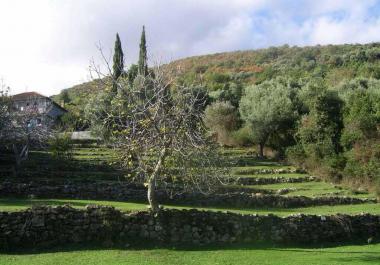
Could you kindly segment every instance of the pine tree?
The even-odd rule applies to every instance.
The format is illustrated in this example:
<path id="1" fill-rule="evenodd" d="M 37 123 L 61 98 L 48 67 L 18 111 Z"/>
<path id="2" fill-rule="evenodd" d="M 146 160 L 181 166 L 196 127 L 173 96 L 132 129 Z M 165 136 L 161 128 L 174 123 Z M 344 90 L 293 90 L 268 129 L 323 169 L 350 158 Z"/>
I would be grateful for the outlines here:
<path id="1" fill-rule="evenodd" d="M 117 79 L 121 76 L 124 70 L 124 55 L 122 50 L 120 38 L 118 33 L 117 33 L 114 47 L 113 64 L 113 82 L 114 80 L 113 87 L 113 92 L 117 92 L 117 87 L 116 83 Z"/>
<path id="2" fill-rule="evenodd" d="M 141 37 L 140 46 L 139 58 L 138 63 L 138 72 L 140 75 L 147 76 L 148 74 L 147 55 L 146 41 L 145 30 L 145 26 L 143 26 Z"/>

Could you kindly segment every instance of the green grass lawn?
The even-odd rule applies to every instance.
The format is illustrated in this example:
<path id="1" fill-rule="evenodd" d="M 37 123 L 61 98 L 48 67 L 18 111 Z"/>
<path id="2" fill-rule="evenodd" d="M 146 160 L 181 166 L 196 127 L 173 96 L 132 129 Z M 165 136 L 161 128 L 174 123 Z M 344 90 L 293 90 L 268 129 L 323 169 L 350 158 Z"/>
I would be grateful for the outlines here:
<path id="1" fill-rule="evenodd" d="M 233 265 L 231 264 L 246 265 L 341 265 L 347 264 L 352 265 L 374 265 L 380 263 L 380 244 L 368 245 L 342 246 L 314 248 L 310 247 L 282 247 L 258 245 L 244 246 L 235 245 L 223 248 L 213 247 L 196 248 L 189 249 L 183 248 L 173 249 L 169 248 L 115 249 L 100 249 L 93 247 L 70 247 L 66 248 L 52 249 L 46 252 L 29 252 L 13 254 L 0 254 L 0 265 L 66 265 L 70 264 L 83 265 L 117 265 L 132 264 L 151 265 L 166 264 L 164 265 L 176 264 Z"/>
<path id="2" fill-rule="evenodd" d="M 375 194 L 371 193 L 363 193 L 357 194 L 351 190 L 346 188 L 340 187 L 333 184 L 320 181 L 321 182 L 314 182 L 292 183 L 282 183 L 266 185 L 256 185 L 248 186 L 256 189 L 277 190 L 285 188 L 293 188 L 297 189 L 286 194 L 288 196 L 296 196 L 298 195 L 311 197 L 322 196 L 346 196 L 360 198 L 375 198 Z"/>
<path id="3" fill-rule="evenodd" d="M 176 205 L 166 205 L 167 208 L 188 209 L 196 208 L 200 210 L 227 211 L 244 214 L 274 214 L 280 216 L 286 216 L 299 213 L 306 214 L 316 214 L 327 215 L 339 213 L 352 214 L 359 214 L 363 212 L 375 214 L 380 214 L 380 204 L 366 203 L 367 204 L 348 205 L 326 206 L 287 209 L 281 208 L 264 208 L 242 209 L 238 209 L 217 207 L 196 207 Z M 77 208 L 82 208 L 90 204 L 95 204 L 111 206 L 123 211 L 146 210 L 148 205 L 141 203 L 119 202 L 106 201 L 84 200 L 60 199 L 24 199 L 2 198 L 0 201 L 0 211 L 17 211 L 32 207 L 32 206 L 45 205 L 49 205 L 54 206 L 67 204 Z"/>

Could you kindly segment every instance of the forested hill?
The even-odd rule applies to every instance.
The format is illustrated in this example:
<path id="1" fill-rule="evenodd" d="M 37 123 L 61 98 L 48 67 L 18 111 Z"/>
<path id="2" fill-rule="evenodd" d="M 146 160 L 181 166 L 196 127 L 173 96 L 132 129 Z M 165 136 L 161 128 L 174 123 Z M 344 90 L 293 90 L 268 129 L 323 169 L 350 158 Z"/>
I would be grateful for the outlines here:
<path id="1" fill-rule="evenodd" d="M 367 77 L 380 78 L 379 64 L 380 60 L 380 43 L 372 43 L 363 45 L 336 45 L 301 47 L 290 47 L 286 45 L 279 47 L 274 47 L 258 50 L 232 52 L 186 58 L 172 62 L 171 65 L 179 66 L 183 71 L 186 80 L 191 80 L 202 74 L 202 78 L 205 83 L 211 85 L 210 89 L 218 89 L 217 83 L 222 83 L 228 80 L 240 80 L 246 83 L 258 83 L 280 75 L 295 78 L 300 78 L 309 77 L 316 78 L 320 77 L 324 79 L 327 85 L 337 85 L 342 79 L 351 79 L 357 77 Z"/>
<path id="2" fill-rule="evenodd" d="M 342 81 L 362 77 L 380 79 L 380 43 L 369 44 L 312 46 L 308 47 L 291 47 L 287 45 L 256 50 L 228 52 L 209 55 L 190 57 L 171 62 L 165 67 L 172 67 L 180 70 L 180 81 L 186 84 L 195 85 L 200 85 L 209 91 L 210 96 L 216 100 L 229 100 L 236 106 L 241 95 L 242 88 L 247 85 L 256 84 L 281 76 L 294 80 L 318 80 L 319 84 L 323 83 L 328 87 L 337 85 Z M 76 120 L 80 120 L 78 124 L 87 123 L 83 120 L 85 107 L 90 98 L 97 94 L 102 90 L 97 81 L 91 81 L 64 90 L 53 98 L 60 102 L 65 101 L 67 108 Z"/>
<path id="3" fill-rule="evenodd" d="M 210 91 L 221 89 L 227 82 L 236 82 L 244 84 L 259 83 L 265 80 L 271 79 L 277 76 L 284 76 L 298 79 L 307 77 L 314 78 L 323 78 L 327 86 L 334 86 L 344 79 L 352 79 L 356 77 L 365 77 L 380 78 L 380 43 L 373 43 L 369 44 L 358 44 L 334 45 L 302 47 L 291 47 L 287 45 L 257 50 L 241 51 L 221 53 L 209 55 L 190 57 L 174 61 L 167 66 L 179 68 L 182 74 L 182 79 L 187 83 L 201 83 Z M 98 93 L 98 88 L 95 82 L 88 82 L 67 89 L 71 98 L 79 103 L 83 103 L 89 96 Z M 59 95 L 55 97 L 58 99 Z"/>

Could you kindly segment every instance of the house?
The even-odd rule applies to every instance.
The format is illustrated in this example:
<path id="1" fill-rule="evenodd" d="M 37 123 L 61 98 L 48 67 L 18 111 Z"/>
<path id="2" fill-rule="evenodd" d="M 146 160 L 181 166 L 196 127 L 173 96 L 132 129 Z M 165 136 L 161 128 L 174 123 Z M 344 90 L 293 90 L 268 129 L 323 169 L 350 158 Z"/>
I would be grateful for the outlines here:
<path id="1" fill-rule="evenodd" d="M 32 111 L 35 113 L 41 114 L 39 120 L 38 118 L 37 123 L 41 123 L 44 120 L 55 121 L 61 116 L 68 111 L 62 107 L 50 98 L 42 95 L 36 92 L 26 92 L 18 94 L 12 96 L 13 106 L 15 110 L 21 112 Z"/>

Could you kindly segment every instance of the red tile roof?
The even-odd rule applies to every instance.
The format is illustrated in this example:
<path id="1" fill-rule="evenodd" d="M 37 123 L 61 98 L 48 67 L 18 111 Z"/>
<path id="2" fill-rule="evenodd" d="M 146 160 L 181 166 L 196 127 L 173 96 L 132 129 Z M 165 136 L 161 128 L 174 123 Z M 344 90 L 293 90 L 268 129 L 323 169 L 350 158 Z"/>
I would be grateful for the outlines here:
<path id="1" fill-rule="evenodd" d="M 67 110 L 55 102 L 50 98 L 42 95 L 36 92 L 25 92 L 23 93 L 17 94 L 12 96 L 12 99 L 15 101 L 23 101 L 32 99 L 37 98 L 45 98 L 49 99 L 52 103 L 52 107 L 54 105 L 62 110 L 62 111 L 67 112 Z"/>
<path id="2" fill-rule="evenodd" d="M 32 98 L 46 98 L 46 97 L 36 92 L 24 92 L 26 93 L 22 93 L 14 95 L 12 97 L 13 100 L 26 100 Z"/>

